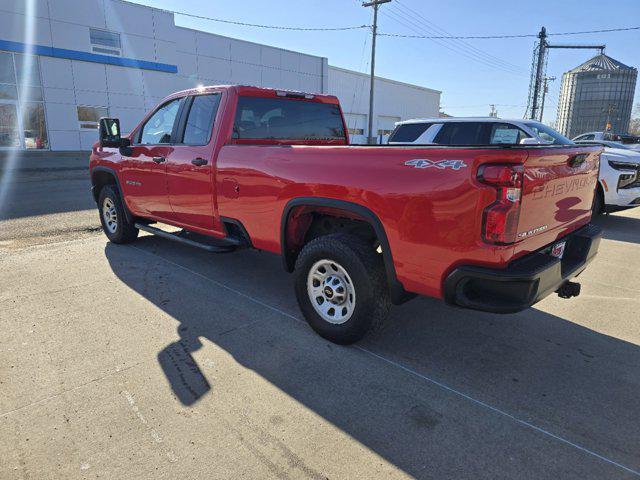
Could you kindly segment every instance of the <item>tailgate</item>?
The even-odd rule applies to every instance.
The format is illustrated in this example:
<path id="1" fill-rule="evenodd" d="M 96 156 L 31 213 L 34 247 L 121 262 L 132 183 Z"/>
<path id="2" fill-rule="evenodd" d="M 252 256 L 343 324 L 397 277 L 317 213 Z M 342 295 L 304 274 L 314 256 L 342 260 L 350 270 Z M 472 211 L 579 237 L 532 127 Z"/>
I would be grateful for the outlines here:
<path id="1" fill-rule="evenodd" d="M 548 147 L 528 149 L 529 154 L 525 163 L 521 210 L 518 224 L 517 237 L 519 242 L 536 244 L 540 242 L 526 242 L 530 238 L 539 237 L 551 242 L 560 236 L 568 233 L 587 223 L 591 215 L 591 210 L 599 169 L 599 157 L 602 150 L 601 147 Z M 528 249 L 534 250 L 545 244 L 535 246 L 527 245 Z"/>

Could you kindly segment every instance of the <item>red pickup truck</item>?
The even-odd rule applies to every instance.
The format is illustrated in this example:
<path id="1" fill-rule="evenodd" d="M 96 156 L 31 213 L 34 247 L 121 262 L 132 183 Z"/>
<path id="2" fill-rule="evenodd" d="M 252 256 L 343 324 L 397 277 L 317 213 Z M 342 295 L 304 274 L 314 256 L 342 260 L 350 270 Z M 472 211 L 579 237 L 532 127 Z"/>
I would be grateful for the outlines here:
<path id="1" fill-rule="evenodd" d="M 601 230 L 589 224 L 601 148 L 575 145 L 423 146 L 409 145 L 351 146 L 340 106 L 336 97 L 243 86 L 214 86 L 175 93 L 162 101 L 128 136 L 121 136 L 118 119 L 100 119 L 100 137 L 91 154 L 90 174 L 104 232 L 113 243 L 133 242 L 141 230 L 218 253 L 248 246 L 282 255 L 285 270 L 295 273 L 295 293 L 304 316 L 315 331 L 333 342 L 345 344 L 356 342 L 388 316 L 391 303 L 399 304 L 418 294 L 445 299 L 450 305 L 501 313 L 521 311 L 554 291 L 564 298 L 578 295 L 580 285 L 569 280 L 578 275 L 597 252 Z M 157 223 L 183 228 L 177 234 L 158 227 Z"/>

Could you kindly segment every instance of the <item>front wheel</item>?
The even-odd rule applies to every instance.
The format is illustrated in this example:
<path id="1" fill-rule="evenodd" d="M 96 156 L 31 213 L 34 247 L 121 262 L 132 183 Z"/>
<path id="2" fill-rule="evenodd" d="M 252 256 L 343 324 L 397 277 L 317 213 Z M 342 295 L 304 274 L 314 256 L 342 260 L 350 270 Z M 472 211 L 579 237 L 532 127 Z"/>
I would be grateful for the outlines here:
<path id="1" fill-rule="evenodd" d="M 295 270 L 295 288 L 297 300 L 305 318 L 314 331 L 329 341 L 339 344 L 352 344 L 363 338 L 369 331 L 380 327 L 388 316 L 391 304 L 381 255 L 376 253 L 375 249 L 357 236 L 345 234 L 333 234 L 314 239 L 305 246 L 298 257 Z"/>
<path id="2" fill-rule="evenodd" d="M 122 244 L 133 242 L 137 238 L 139 231 L 132 222 L 129 222 L 126 216 L 120 195 L 114 186 L 107 185 L 102 188 L 100 192 L 98 204 L 102 227 L 105 234 L 111 242 Z"/>

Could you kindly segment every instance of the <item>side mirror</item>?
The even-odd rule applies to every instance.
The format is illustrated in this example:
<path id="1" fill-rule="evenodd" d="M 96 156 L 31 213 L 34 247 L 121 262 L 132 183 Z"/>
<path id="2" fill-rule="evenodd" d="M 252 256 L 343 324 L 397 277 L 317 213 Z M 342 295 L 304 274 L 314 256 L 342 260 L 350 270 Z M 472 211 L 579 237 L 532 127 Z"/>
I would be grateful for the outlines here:
<path id="1" fill-rule="evenodd" d="M 119 119 L 115 118 L 103 118 L 105 117 L 99 119 L 99 140 L 102 147 L 118 148 L 122 146 L 122 142 Z"/>

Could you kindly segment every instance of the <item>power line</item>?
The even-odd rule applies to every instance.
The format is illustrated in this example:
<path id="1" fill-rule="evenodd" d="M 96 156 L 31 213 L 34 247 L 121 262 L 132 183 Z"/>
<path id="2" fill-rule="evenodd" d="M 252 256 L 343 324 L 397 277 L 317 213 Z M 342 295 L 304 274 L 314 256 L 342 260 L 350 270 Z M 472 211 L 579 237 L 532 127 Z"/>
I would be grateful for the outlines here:
<path id="1" fill-rule="evenodd" d="M 470 59 L 499 70 L 513 74 L 522 74 L 516 71 L 513 67 L 500 63 L 500 60 L 495 60 L 474 52 L 465 45 L 460 45 L 454 41 L 450 43 L 446 40 L 437 39 L 431 41 L 443 47 Z M 406 27 L 415 32 L 420 33 L 425 31 L 424 24 L 420 23 L 415 19 L 415 15 L 401 11 L 391 10 L 394 19 Z M 428 32 L 433 30 L 427 26 Z M 480 51 L 483 55 L 485 53 Z"/>
<path id="2" fill-rule="evenodd" d="M 522 71 L 521 67 L 495 56 L 475 47 L 469 43 L 461 40 L 452 40 L 452 43 L 460 44 L 462 47 L 470 50 L 490 61 L 497 63 L 511 69 Z M 435 31 L 435 33 L 442 35 L 451 35 L 451 33 L 445 30 L 426 18 L 421 14 L 415 10 L 407 6 L 402 1 L 397 0 L 397 5 L 401 8 L 408 11 L 411 16 L 420 19 L 422 24 L 424 24 L 430 32 Z"/>
<path id="3" fill-rule="evenodd" d="M 433 42 L 451 51 L 495 69 L 515 75 L 523 75 L 508 67 L 504 66 L 494 61 L 490 61 L 474 54 L 456 44 L 450 45 L 442 40 L 436 39 L 429 39 Z M 381 13 L 386 16 L 387 16 L 397 22 L 409 29 L 415 32 L 421 32 L 417 29 L 422 27 L 411 18 L 407 18 L 392 10 L 389 10 Z"/>
<path id="4" fill-rule="evenodd" d="M 370 25 L 347 26 L 343 27 L 302 27 L 288 26 L 272 25 L 256 24 L 244 22 L 228 20 L 224 19 L 193 14 L 179 11 L 163 10 L 165 12 L 188 17 L 222 23 L 249 27 L 280 30 L 299 31 L 342 31 L 364 29 L 372 28 Z"/>
<path id="5" fill-rule="evenodd" d="M 640 25 L 635 27 L 617 28 L 598 30 L 585 31 L 571 32 L 551 33 L 547 33 L 548 36 L 573 35 L 585 34 L 598 33 L 602 33 L 615 32 L 635 30 L 640 30 Z"/>
<path id="6" fill-rule="evenodd" d="M 404 38 L 429 39 L 457 39 L 461 40 L 466 39 L 499 39 L 522 38 L 537 38 L 538 34 L 525 34 L 503 35 L 487 35 L 465 36 L 443 35 L 410 35 L 391 33 L 377 33 L 381 36 Z M 575 35 L 599 33 L 604 33 L 640 30 L 640 26 L 635 27 L 615 28 L 608 29 L 584 31 L 551 33 L 547 33 L 548 36 L 560 36 Z"/>
<path id="7" fill-rule="evenodd" d="M 164 12 L 187 17 L 234 25 L 267 29 L 298 31 L 345 31 L 363 29 L 371 29 L 372 25 L 358 25 L 339 27 L 306 27 L 260 24 L 250 23 L 200 15 L 174 10 L 160 9 Z M 479 39 L 498 39 L 521 38 L 537 38 L 537 34 L 515 34 L 493 35 L 412 35 L 392 33 L 382 33 L 378 32 L 378 35 L 390 37 L 407 38 L 454 40 Z M 640 30 L 640 26 L 625 27 L 595 30 L 568 32 L 548 33 L 549 36 L 560 36 L 616 32 Z M 423 16 L 406 6 L 404 8 L 419 16 L 424 20 L 427 21 Z"/>

